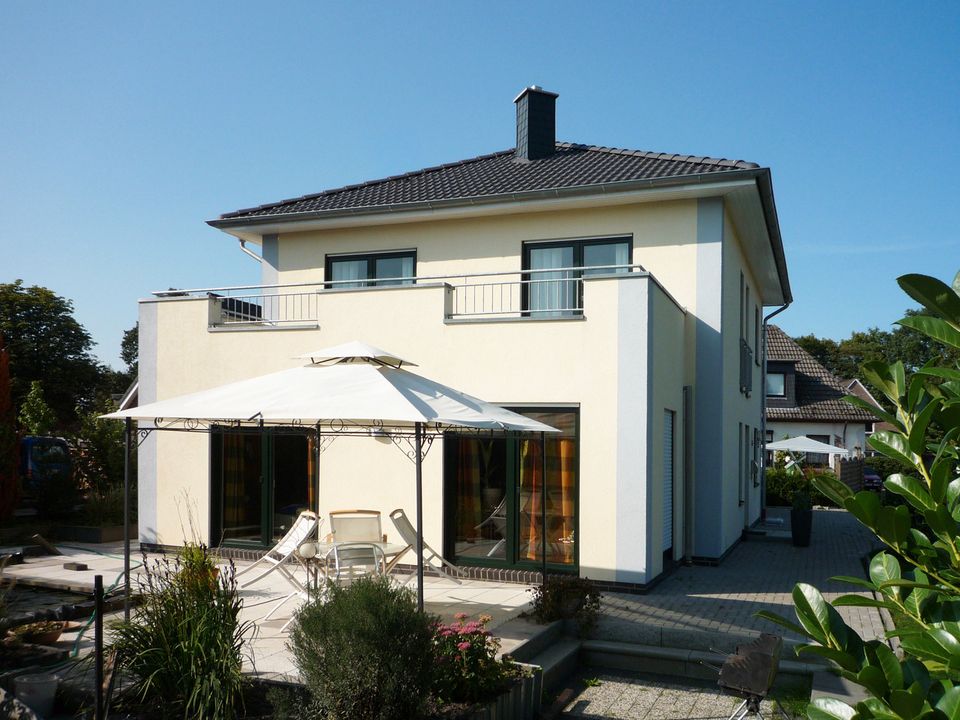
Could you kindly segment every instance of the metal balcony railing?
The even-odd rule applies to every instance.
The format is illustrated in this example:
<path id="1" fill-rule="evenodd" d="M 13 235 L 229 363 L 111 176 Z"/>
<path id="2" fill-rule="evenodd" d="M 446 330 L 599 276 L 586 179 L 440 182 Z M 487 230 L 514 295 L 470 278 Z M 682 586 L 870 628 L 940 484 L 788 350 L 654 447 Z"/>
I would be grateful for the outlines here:
<path id="1" fill-rule="evenodd" d="M 608 265 L 453 275 L 392 278 L 365 281 L 364 287 L 357 287 L 358 281 L 352 280 L 307 284 L 254 285 L 181 290 L 172 289 L 152 293 L 158 297 L 207 297 L 211 303 L 210 325 L 215 327 L 236 326 L 273 327 L 310 326 L 319 322 L 323 294 L 334 291 L 371 291 L 426 284 L 445 284 L 451 296 L 444 312 L 445 319 L 505 319 L 575 317 L 583 313 L 583 279 L 593 275 L 613 275 L 644 271 L 640 265 Z"/>

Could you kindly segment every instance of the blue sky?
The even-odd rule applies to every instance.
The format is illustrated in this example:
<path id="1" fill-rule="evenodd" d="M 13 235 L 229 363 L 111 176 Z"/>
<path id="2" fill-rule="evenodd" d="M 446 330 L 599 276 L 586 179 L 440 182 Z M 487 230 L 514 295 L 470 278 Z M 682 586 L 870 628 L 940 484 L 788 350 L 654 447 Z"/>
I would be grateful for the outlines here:
<path id="1" fill-rule="evenodd" d="M 508 148 L 514 143 L 514 94 L 530 83 L 558 92 L 558 138 L 575 142 L 751 160 L 770 167 L 796 303 L 777 320 L 790 333 L 840 338 L 869 326 L 889 327 L 910 304 L 894 283 L 898 273 L 923 272 L 949 280 L 960 267 L 960 235 L 956 223 L 960 177 L 960 2 L 803 2 L 539 3 L 474 2 L 344 3 L 47 2 L 8 0 L 0 6 L 0 280 L 44 285 L 73 300 L 77 317 L 95 337 L 97 356 L 117 367 L 121 334 L 136 321 L 136 300 L 157 289 L 254 283 L 258 265 L 238 252 L 235 240 L 203 224 L 222 212 Z"/>

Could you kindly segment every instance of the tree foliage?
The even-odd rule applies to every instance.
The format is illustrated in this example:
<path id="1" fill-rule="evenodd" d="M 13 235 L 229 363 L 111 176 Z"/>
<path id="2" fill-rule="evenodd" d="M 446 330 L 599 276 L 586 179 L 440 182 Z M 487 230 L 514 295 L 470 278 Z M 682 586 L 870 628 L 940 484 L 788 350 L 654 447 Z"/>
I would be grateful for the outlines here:
<path id="1" fill-rule="evenodd" d="M 9 352 L 13 403 L 18 407 L 24 402 L 33 381 L 43 380 L 47 401 L 61 422 L 70 424 L 76 419 L 76 407 L 86 408 L 91 404 L 106 371 L 90 354 L 92 343 L 90 335 L 74 317 L 72 303 L 46 288 L 35 286 L 25 287 L 20 279 L 12 283 L 0 283 L 0 330 L 7 339 Z"/>
<path id="2" fill-rule="evenodd" d="M 133 327 L 125 331 L 121 343 L 121 348 L 120 357 L 126 365 L 126 372 L 132 379 L 136 377 L 138 372 L 138 358 L 139 354 L 138 343 L 138 339 L 139 323 L 136 323 Z"/>
<path id="3" fill-rule="evenodd" d="M 19 498 L 18 465 L 16 419 L 12 400 L 10 379 L 9 356 L 2 333 L 0 333 L 0 521 L 9 518 L 16 506 Z"/>
<path id="4" fill-rule="evenodd" d="M 18 420 L 26 435 L 34 435 L 41 436 L 50 435 L 57 424 L 56 416 L 45 400 L 41 381 L 34 380 L 31 384 L 30 389 L 21 407 Z"/>
<path id="5" fill-rule="evenodd" d="M 870 561 L 869 578 L 838 578 L 872 594 L 845 594 L 829 604 L 815 587 L 801 583 L 794 587 L 793 597 L 798 624 L 764 611 L 759 614 L 811 640 L 798 650 L 831 660 L 841 675 L 865 688 L 869 697 L 852 707 L 837 700 L 817 699 L 808 708 L 808 718 L 882 719 L 960 718 L 960 484 L 958 454 L 960 431 L 960 365 L 926 362 L 918 367 L 912 361 L 871 359 L 862 366 L 863 374 L 892 410 L 883 417 L 895 429 L 872 434 L 871 447 L 900 464 L 903 472 L 891 474 L 884 483 L 888 493 L 903 499 L 899 504 L 885 504 L 877 494 L 867 491 L 854 494 L 845 484 L 824 478 L 813 481 L 817 488 L 851 513 L 887 546 Z M 898 280 L 902 288 L 925 309 L 923 313 L 911 313 L 899 321 L 900 326 L 916 331 L 945 349 L 932 357 L 957 357 L 960 352 L 960 273 L 952 287 L 925 275 L 904 275 Z M 836 608 L 844 606 L 884 608 L 890 612 L 895 626 L 887 637 L 898 637 L 902 651 L 896 654 L 884 640 L 865 640 L 845 623 Z"/>

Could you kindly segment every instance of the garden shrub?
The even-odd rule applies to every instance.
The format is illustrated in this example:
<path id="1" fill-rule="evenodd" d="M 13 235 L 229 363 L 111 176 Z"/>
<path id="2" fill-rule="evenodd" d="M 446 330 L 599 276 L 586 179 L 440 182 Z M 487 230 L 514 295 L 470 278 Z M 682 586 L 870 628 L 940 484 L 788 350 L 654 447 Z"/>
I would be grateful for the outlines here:
<path id="1" fill-rule="evenodd" d="M 497 660 L 500 642 L 485 628 L 491 617 L 482 614 L 477 621 L 469 621 L 466 613 L 457 613 L 454 623 L 448 625 L 438 622 L 435 627 L 434 643 L 435 675 L 432 688 L 434 699 L 442 703 L 474 703 L 494 698 L 510 686 L 518 675 L 517 666 L 507 660 Z"/>
<path id="2" fill-rule="evenodd" d="M 312 602 L 302 608 L 292 625 L 290 646 L 299 672 L 309 691 L 331 720 L 388 720 L 417 717 L 423 706 L 434 678 L 433 643 L 435 619 L 417 610 L 412 593 L 408 589 L 396 587 L 385 577 L 359 578 L 347 587 L 331 585 L 325 602 Z"/>
<path id="3" fill-rule="evenodd" d="M 576 620 L 581 635 L 588 633 L 595 623 L 600 609 L 601 594 L 591 579 L 565 574 L 548 574 L 542 584 L 529 590 L 533 593 L 533 613 L 538 622 L 544 623 L 559 620 Z"/>
<path id="4" fill-rule="evenodd" d="M 116 651 L 119 669 L 134 679 L 133 688 L 125 694 L 125 702 L 139 704 L 148 717 L 177 718 L 236 718 L 243 705 L 242 642 L 250 624 L 238 621 L 242 603 L 237 594 L 234 569 L 232 564 L 213 581 L 209 573 L 203 581 L 179 559 L 144 562 L 146 572 L 142 587 L 142 602 L 129 622 L 121 622 L 114 627 L 112 649 Z M 199 546 L 196 556 L 190 560 L 194 568 L 199 565 L 213 566 L 204 546 Z"/>
<path id="5" fill-rule="evenodd" d="M 862 366 L 863 378 L 881 391 L 893 412 L 879 411 L 858 398 L 847 398 L 848 402 L 871 410 L 895 429 L 873 433 L 868 444 L 900 467 L 885 479 L 883 498 L 870 491 L 853 492 L 842 482 L 825 478 L 814 480 L 816 486 L 857 518 L 887 547 L 869 561 L 868 579 L 839 577 L 860 589 L 860 594 L 841 595 L 829 603 L 814 586 L 798 582 L 793 591 L 796 623 L 765 611 L 757 613 L 808 639 L 798 650 L 828 659 L 842 677 L 863 687 L 866 697 L 852 706 L 834 698 L 818 698 L 809 705 L 806 717 L 818 720 L 836 719 L 935 720 L 960 717 L 960 443 L 960 367 L 937 367 L 929 362 L 908 375 L 904 364 L 873 361 Z M 897 279 L 902 288 L 925 309 L 898 322 L 955 351 L 960 349 L 960 273 L 951 287 L 932 277 L 910 274 Z M 846 624 L 836 608 L 845 606 L 882 608 L 890 612 L 894 628 L 886 636 L 898 638 L 900 648 L 895 653 L 884 639 L 863 639 Z M 895 496 L 906 502 L 895 506 L 889 500 Z"/>
<path id="6" fill-rule="evenodd" d="M 766 503 L 767 507 L 780 506 L 792 506 L 795 495 L 800 492 L 809 493 L 811 502 L 815 505 L 827 507 L 836 507 L 836 503 L 817 489 L 812 481 L 818 478 L 823 478 L 827 480 L 835 480 L 836 476 L 832 472 L 820 470 L 806 469 L 803 474 L 790 472 L 789 470 L 769 467 L 766 471 Z"/>

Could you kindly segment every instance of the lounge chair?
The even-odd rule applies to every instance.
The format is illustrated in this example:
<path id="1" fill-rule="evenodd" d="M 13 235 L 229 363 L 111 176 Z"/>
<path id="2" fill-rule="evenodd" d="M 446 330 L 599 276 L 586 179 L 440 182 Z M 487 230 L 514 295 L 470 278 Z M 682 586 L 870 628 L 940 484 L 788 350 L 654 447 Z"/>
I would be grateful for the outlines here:
<path id="1" fill-rule="evenodd" d="M 452 580 L 458 584 L 462 582 L 459 577 L 460 571 L 457 567 L 451 564 L 424 542 L 423 547 L 423 557 L 424 571 L 431 571 L 439 576 Z M 402 509 L 397 509 L 390 513 L 390 517 L 404 542 L 415 552 L 417 547 L 417 533 Z M 415 572 L 402 583 L 407 584 L 413 578 L 417 576 Z"/>
<path id="2" fill-rule="evenodd" d="M 480 530 L 486 526 L 490 525 L 494 527 L 494 532 L 500 537 L 492 548 L 487 554 L 487 558 L 495 555 L 505 544 L 506 524 L 507 520 L 506 515 L 506 497 L 504 497 L 488 517 L 479 524 L 475 526 L 474 530 Z"/>
<path id="3" fill-rule="evenodd" d="M 294 588 L 297 593 L 305 592 L 305 588 L 285 566 L 290 559 L 295 559 L 297 549 L 317 532 L 322 522 L 313 511 L 303 511 L 299 515 L 287 533 L 280 539 L 276 545 L 255 562 L 237 573 L 236 578 L 245 575 L 263 564 L 270 565 L 267 569 L 259 573 L 253 579 L 237 584 L 241 588 L 247 588 L 277 570 Z"/>

